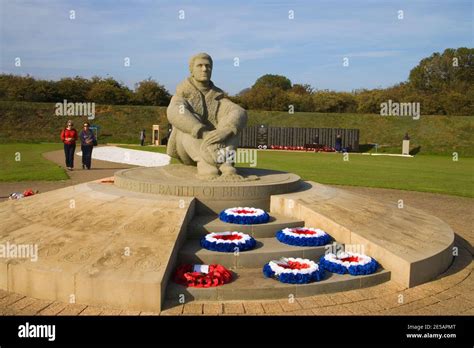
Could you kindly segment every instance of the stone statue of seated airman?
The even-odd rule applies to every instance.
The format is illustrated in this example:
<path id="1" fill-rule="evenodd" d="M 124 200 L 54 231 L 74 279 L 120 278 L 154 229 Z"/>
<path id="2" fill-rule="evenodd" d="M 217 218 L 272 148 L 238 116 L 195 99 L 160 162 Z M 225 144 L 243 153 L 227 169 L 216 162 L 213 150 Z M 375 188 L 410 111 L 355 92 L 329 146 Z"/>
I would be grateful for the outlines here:
<path id="1" fill-rule="evenodd" d="M 244 109 L 227 98 L 222 90 L 215 86 L 211 80 L 213 64 L 212 58 L 207 53 L 199 53 L 191 58 L 189 64 L 191 76 L 177 86 L 176 93 L 172 98 L 167 110 L 167 117 L 172 126 L 172 130 L 168 144 L 167 152 L 170 156 L 178 159 L 184 164 L 197 166 L 197 175 L 200 180 L 212 180 L 219 179 L 232 181 L 241 179 L 233 163 L 227 160 L 228 156 L 223 155 L 237 151 L 240 131 L 247 125 L 247 114 Z"/>

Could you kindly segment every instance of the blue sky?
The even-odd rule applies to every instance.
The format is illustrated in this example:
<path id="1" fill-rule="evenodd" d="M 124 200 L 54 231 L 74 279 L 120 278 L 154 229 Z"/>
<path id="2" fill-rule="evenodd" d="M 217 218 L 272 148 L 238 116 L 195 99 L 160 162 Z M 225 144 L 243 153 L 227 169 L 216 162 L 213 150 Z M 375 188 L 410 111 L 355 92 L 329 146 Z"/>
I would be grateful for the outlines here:
<path id="1" fill-rule="evenodd" d="M 206 51 L 214 58 L 213 81 L 220 87 L 232 94 L 252 85 L 259 76 L 268 73 L 285 75 L 294 83 L 307 83 L 318 89 L 349 90 L 360 88 L 386 87 L 407 79 L 409 71 L 423 58 L 447 48 L 473 47 L 473 0 L 396 1 L 339 0 L 325 1 L 168 1 L 148 0 L 124 1 L 116 0 L 36 1 L 0 0 L 1 40 L 0 68 L 2 73 L 26 74 L 48 79 L 57 79 L 67 76 L 111 76 L 131 87 L 137 82 L 151 76 L 166 87 L 173 93 L 177 84 L 188 75 L 188 59 L 194 53 Z M 21 67 L 14 67 L 15 57 L 21 57 Z M 130 57 L 130 67 L 124 67 L 124 57 Z M 343 67 L 343 57 L 349 57 L 349 67 Z M 239 57 L 240 67 L 234 67 L 234 57 Z M 69 18 L 70 10 L 75 10 L 75 20 Z M 290 10 L 294 11 L 294 19 L 288 19 Z M 180 10 L 184 11 L 185 19 L 179 19 Z M 403 20 L 398 19 L 399 10 L 403 11 Z"/>

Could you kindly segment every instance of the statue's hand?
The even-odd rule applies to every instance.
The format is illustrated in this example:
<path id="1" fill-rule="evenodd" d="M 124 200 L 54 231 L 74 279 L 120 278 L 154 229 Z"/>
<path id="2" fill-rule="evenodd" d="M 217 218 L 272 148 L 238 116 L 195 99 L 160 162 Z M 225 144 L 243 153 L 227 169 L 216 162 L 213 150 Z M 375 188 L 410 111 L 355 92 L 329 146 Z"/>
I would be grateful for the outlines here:
<path id="1" fill-rule="evenodd" d="M 222 143 L 232 132 L 232 130 L 222 129 L 219 129 L 211 131 L 205 133 L 204 137 L 204 144 L 209 145 L 216 143 Z"/>

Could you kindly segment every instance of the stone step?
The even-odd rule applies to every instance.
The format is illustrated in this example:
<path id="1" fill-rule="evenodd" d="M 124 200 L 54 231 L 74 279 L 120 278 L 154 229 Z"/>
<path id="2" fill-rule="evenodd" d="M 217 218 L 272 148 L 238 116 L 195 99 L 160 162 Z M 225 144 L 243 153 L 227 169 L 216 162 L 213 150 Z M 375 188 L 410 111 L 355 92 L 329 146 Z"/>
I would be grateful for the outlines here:
<path id="1" fill-rule="evenodd" d="M 243 225 L 227 223 L 222 221 L 215 215 L 198 215 L 193 218 L 188 225 L 187 234 L 188 239 L 196 239 L 200 238 L 206 234 L 212 232 L 237 231 L 249 234 L 255 238 L 265 238 L 274 237 L 277 231 L 287 227 L 304 227 L 304 221 L 276 214 L 270 214 L 270 220 L 268 223 L 255 225 Z"/>
<path id="2" fill-rule="evenodd" d="M 172 300 L 181 301 L 184 294 L 184 301 L 216 301 L 255 300 L 278 299 L 288 298 L 292 296 L 296 298 L 304 297 L 324 293 L 332 293 L 341 291 L 345 291 L 373 286 L 390 280 L 390 271 L 380 269 L 375 273 L 370 275 L 352 276 L 347 274 L 342 275 L 326 272 L 325 278 L 322 281 L 298 285 L 282 283 L 274 279 L 264 278 L 261 268 L 254 268 L 250 269 L 239 269 L 234 274 L 234 279 L 231 283 L 221 286 L 209 288 L 199 288 L 187 287 L 177 284 L 170 280 L 167 287 L 166 294 L 167 299 Z"/>
<path id="3" fill-rule="evenodd" d="M 263 267 L 264 264 L 271 260 L 278 259 L 283 256 L 288 257 L 298 257 L 311 259 L 313 260 L 318 259 L 324 254 L 326 250 L 324 246 L 316 247 L 300 247 L 287 245 L 279 242 L 276 238 L 272 237 L 270 238 L 258 238 L 256 247 L 255 249 L 241 252 L 236 255 L 233 253 L 228 253 L 212 251 L 202 248 L 198 239 L 191 239 L 186 242 L 181 249 L 179 255 L 179 261 L 183 263 L 202 264 L 221 264 L 228 268 L 234 269 Z"/>

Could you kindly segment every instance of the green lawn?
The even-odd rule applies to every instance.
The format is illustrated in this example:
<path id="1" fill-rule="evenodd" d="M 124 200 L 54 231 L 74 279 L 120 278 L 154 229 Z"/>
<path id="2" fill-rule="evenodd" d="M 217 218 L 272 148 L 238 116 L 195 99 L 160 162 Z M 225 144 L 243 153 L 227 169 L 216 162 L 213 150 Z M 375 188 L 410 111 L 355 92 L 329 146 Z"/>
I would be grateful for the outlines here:
<path id="1" fill-rule="evenodd" d="M 301 176 L 305 180 L 310 180 L 325 184 L 335 184 L 357 186 L 389 188 L 396 189 L 439 193 L 470 197 L 474 197 L 474 158 L 459 158 L 456 163 L 450 156 L 421 155 L 411 158 L 349 154 L 349 160 L 344 162 L 342 154 L 326 153 L 311 153 L 268 151 L 259 151 L 257 158 L 257 167 L 271 169 L 294 172 Z M 249 166 L 244 164 L 238 166 Z"/>
<path id="2" fill-rule="evenodd" d="M 0 182 L 11 181 L 23 181 L 44 180 L 49 181 L 64 180 L 69 179 L 63 168 L 56 164 L 47 160 L 41 155 L 42 153 L 62 149 L 63 145 L 60 143 L 41 143 L 23 144 L 20 143 L 16 144 L 0 144 Z"/>
<path id="3" fill-rule="evenodd" d="M 466 158 L 460 157 L 457 162 L 448 156 L 421 155 L 411 158 L 349 154 L 349 161 L 343 161 L 343 154 L 310 153 L 271 151 L 258 151 L 257 167 L 293 172 L 298 174 L 305 180 L 310 180 L 326 184 L 334 184 L 358 186 L 388 188 L 439 193 L 470 197 L 474 197 L 474 158 Z M 62 144 L 48 143 L 20 144 L 0 144 L 0 182 L 11 181 L 44 180 L 64 180 L 68 178 L 64 170 L 58 165 L 43 158 L 41 153 L 62 149 Z M 121 146 L 132 149 L 165 153 L 166 147 L 138 146 Z M 15 161 L 16 152 L 20 154 L 20 161 Z M 249 166 L 244 163 L 237 166 Z M 179 162 L 172 159 L 172 163 Z"/>
<path id="4" fill-rule="evenodd" d="M 474 197 L 474 158 L 460 158 L 454 162 L 450 156 L 420 155 L 411 158 L 380 156 L 372 156 L 356 154 L 349 154 L 349 160 L 344 162 L 342 154 L 328 153 L 316 153 L 273 151 L 258 151 L 257 160 L 257 167 L 262 168 L 293 172 L 298 174 L 305 180 L 310 180 L 325 184 L 335 184 L 356 186 L 390 188 L 404 190 L 430 192 L 470 197 Z M 127 148 L 164 153 L 166 153 L 166 147 L 138 146 L 120 146 Z M 236 164 L 242 167 L 248 167 L 248 164 Z M 173 159 L 172 163 L 180 163 Z"/>

